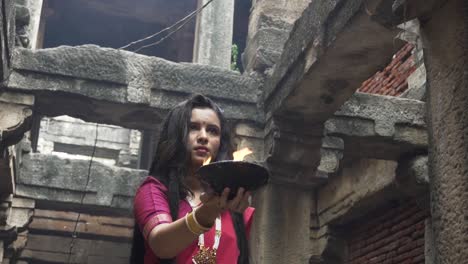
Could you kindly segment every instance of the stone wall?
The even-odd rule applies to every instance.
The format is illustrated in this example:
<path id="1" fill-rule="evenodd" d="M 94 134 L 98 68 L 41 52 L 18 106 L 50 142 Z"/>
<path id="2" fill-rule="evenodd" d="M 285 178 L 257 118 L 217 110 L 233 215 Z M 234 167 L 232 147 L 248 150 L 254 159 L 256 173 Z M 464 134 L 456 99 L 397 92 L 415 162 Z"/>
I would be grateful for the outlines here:
<path id="1" fill-rule="evenodd" d="M 112 216 L 99 214 L 90 215 L 85 213 L 80 215 L 80 219 L 76 226 L 77 234 L 72 243 L 73 233 L 78 215 L 76 212 L 53 210 L 42 210 L 36 209 L 34 218 L 29 227 L 28 232 L 28 242 L 22 252 L 16 257 L 16 261 L 24 261 L 28 263 L 68 263 L 68 258 L 73 263 L 128 263 L 130 252 L 133 223 L 133 217 Z"/>
<path id="2" fill-rule="evenodd" d="M 92 156 L 103 162 L 113 165 L 137 168 L 137 164 L 139 153 L 139 149 L 141 134 L 138 130 L 132 130 L 110 125 L 90 123 L 74 118 L 67 116 L 62 116 L 53 118 L 42 118 L 40 126 L 37 150 L 43 154 L 48 154 L 55 153 L 65 157 L 65 153 L 73 155 Z M 93 155 L 94 144 L 96 148 Z"/>
<path id="3" fill-rule="evenodd" d="M 407 264 L 425 264 L 424 248 L 425 244 L 425 220 L 428 214 L 419 208 L 414 201 L 406 200 L 407 201 L 398 202 L 384 206 L 352 223 L 345 227 L 347 234 L 348 254 L 345 264 L 352 264 L 375 263 L 384 264 L 392 263 Z"/>

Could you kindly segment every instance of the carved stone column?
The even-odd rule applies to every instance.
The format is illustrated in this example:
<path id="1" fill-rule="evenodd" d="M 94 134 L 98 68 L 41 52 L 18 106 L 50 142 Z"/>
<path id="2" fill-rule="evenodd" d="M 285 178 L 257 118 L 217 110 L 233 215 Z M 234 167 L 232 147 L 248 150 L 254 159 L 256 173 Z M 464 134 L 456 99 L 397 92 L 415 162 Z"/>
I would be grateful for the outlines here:
<path id="1" fill-rule="evenodd" d="M 295 120 L 288 120 L 276 118 L 269 121 L 264 129 L 264 141 L 251 141 L 263 146 L 263 156 L 260 152 L 256 158 L 261 160 L 269 168 L 271 175 L 269 184 L 253 195 L 253 205 L 256 209 L 256 214 L 251 236 L 252 263 L 307 263 L 311 252 L 310 227 L 311 211 L 314 201 L 312 188 L 325 179 L 316 176 L 317 167 L 320 163 L 321 134 L 322 128 L 304 127 L 304 124 Z M 263 134 L 257 131 L 257 136 Z"/>

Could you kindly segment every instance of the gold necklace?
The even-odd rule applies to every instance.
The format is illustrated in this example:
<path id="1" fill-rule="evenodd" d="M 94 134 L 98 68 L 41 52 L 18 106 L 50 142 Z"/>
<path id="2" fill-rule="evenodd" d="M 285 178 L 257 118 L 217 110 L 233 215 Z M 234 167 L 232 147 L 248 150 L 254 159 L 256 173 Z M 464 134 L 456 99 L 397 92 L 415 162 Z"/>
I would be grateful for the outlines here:
<path id="1" fill-rule="evenodd" d="M 200 235 L 198 240 L 199 252 L 192 258 L 192 262 L 195 264 L 216 264 L 216 253 L 219 246 L 221 235 L 221 220 L 220 216 L 216 218 L 215 225 L 216 230 L 215 231 L 215 235 L 213 247 L 212 248 L 204 246 L 204 234 Z"/>

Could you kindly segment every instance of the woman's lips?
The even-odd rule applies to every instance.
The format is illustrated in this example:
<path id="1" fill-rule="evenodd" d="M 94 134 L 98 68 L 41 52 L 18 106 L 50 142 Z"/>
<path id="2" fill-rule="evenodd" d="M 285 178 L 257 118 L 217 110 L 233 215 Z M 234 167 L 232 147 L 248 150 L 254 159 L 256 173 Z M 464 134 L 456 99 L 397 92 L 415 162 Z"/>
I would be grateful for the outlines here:
<path id="1" fill-rule="evenodd" d="M 195 148 L 195 151 L 197 155 L 205 156 L 205 155 L 209 153 L 209 150 L 207 148 L 201 147 L 197 147 L 199 148 Z"/>

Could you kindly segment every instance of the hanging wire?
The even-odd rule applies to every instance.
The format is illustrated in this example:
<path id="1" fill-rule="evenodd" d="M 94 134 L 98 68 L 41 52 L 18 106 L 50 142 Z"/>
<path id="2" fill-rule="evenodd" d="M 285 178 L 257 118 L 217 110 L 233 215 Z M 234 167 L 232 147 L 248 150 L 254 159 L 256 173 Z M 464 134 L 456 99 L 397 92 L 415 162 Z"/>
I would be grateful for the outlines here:
<path id="1" fill-rule="evenodd" d="M 89 184 L 92 165 L 96 150 L 97 146 L 98 136 L 98 131 L 99 125 L 100 124 L 96 123 L 95 138 L 93 149 L 90 160 L 89 164 L 87 177 L 85 186 L 84 191 L 81 197 L 80 206 L 80 208 L 83 204 L 87 189 Z M 68 258 L 67 263 L 70 263 L 72 253 L 74 246 L 75 240 L 78 236 L 78 233 L 77 228 L 80 221 L 81 214 L 81 210 L 79 210 L 77 219 L 76 219 L 72 235 L 72 240 L 71 240 L 68 254 Z"/>
<path id="2" fill-rule="evenodd" d="M 199 8 L 195 10 L 185 17 L 178 21 L 172 25 L 158 32 L 146 37 L 136 41 L 130 43 L 119 48 L 120 49 L 125 49 L 131 46 L 139 43 L 153 38 L 167 31 L 170 31 L 167 35 L 160 40 L 151 44 L 141 47 L 133 52 L 137 52 L 145 48 L 152 46 L 157 45 L 178 31 L 189 22 L 198 14 L 212 2 L 213 2 L 213 0 L 209 0 L 209 1 Z M 174 29 L 172 28 L 176 28 L 175 30 L 171 31 L 170 30 Z M 177 25 L 182 24 L 179 26 Z"/>

